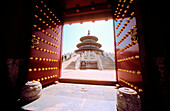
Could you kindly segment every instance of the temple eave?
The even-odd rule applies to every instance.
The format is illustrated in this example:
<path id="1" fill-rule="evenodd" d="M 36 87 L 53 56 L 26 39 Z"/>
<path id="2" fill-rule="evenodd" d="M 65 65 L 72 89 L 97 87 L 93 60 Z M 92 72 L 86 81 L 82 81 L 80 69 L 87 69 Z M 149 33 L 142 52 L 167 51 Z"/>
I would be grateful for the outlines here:
<path id="1" fill-rule="evenodd" d="M 84 36 L 80 38 L 80 41 L 82 41 L 86 39 L 92 39 L 96 41 L 98 41 L 98 38 L 94 36 Z"/>
<path id="2" fill-rule="evenodd" d="M 88 48 L 90 49 L 81 49 L 75 50 L 75 53 L 85 51 L 94 51 L 105 52 L 103 50 L 99 49 L 94 49 Z"/>
<path id="3" fill-rule="evenodd" d="M 99 47 L 99 48 L 103 46 L 99 43 L 88 42 L 84 42 L 82 43 L 77 44 L 77 46 L 78 48 L 84 45 L 94 45 Z"/>

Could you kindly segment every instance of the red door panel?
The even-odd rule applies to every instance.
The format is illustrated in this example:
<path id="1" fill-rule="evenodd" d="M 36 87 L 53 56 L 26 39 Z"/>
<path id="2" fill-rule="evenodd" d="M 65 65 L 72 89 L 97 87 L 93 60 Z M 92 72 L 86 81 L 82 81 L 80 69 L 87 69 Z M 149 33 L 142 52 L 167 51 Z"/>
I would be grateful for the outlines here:
<path id="1" fill-rule="evenodd" d="M 62 62 L 61 59 L 61 43 L 62 37 L 61 33 L 62 29 L 62 25 L 60 21 L 57 17 L 52 11 L 53 10 L 49 9 L 47 4 L 46 4 L 42 1 L 38 1 L 33 3 L 33 13 L 32 26 L 33 24 L 32 32 L 32 36 L 31 40 L 32 44 L 31 46 L 29 62 L 28 67 L 29 67 L 28 72 L 27 80 L 30 81 L 34 80 L 36 81 L 40 81 L 43 85 L 46 84 L 53 82 L 59 79 L 60 73 L 60 62 Z"/>
<path id="2" fill-rule="evenodd" d="M 133 1 L 128 1 L 120 1 L 119 2 L 114 13 L 115 37 L 116 45 L 116 49 L 115 53 L 117 58 L 116 59 L 117 69 L 116 67 L 118 79 L 118 83 L 123 86 L 129 87 L 135 90 L 140 94 L 143 92 L 142 77 L 140 61 L 139 53 L 139 46 L 137 36 L 137 28 L 135 15 L 135 11 Z"/>

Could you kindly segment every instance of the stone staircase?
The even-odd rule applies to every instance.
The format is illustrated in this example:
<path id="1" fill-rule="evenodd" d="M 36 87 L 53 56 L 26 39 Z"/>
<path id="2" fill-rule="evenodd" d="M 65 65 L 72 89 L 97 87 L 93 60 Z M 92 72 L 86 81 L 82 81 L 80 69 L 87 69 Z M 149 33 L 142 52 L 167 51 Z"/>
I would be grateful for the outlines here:
<path id="1" fill-rule="evenodd" d="M 115 63 L 110 59 L 109 58 L 102 55 L 99 55 L 99 57 L 100 57 L 103 69 L 104 70 L 114 70 L 115 68 Z M 76 58 L 68 64 L 65 68 L 66 69 L 70 69 L 74 70 L 75 69 L 76 61 L 78 58 Z"/>
<path id="2" fill-rule="evenodd" d="M 72 61 L 65 69 L 75 69 L 75 67 L 76 61 Z"/>
<path id="3" fill-rule="evenodd" d="M 115 63 L 110 59 L 109 58 L 102 55 L 98 56 L 100 57 L 102 64 L 103 69 L 106 70 L 114 70 L 115 68 Z"/>
<path id="4" fill-rule="evenodd" d="M 79 58 L 79 55 L 77 55 L 73 57 L 66 61 L 65 61 L 62 63 L 62 68 L 65 69 L 68 67 L 70 69 L 71 68 L 71 69 L 75 69 L 75 63 L 76 63 L 76 61 Z M 72 63 L 73 62 L 73 63 Z M 74 62 L 75 62 L 75 63 Z M 70 65 L 70 66 L 69 65 Z M 69 67 L 68 66 L 69 66 Z M 74 67 L 74 68 L 73 68 Z"/>

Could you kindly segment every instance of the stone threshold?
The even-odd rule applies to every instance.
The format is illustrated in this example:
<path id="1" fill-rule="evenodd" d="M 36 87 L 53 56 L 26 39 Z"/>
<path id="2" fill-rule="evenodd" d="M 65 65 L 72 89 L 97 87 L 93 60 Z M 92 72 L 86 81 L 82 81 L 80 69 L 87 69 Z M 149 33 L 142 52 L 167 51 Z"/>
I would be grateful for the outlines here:
<path id="1" fill-rule="evenodd" d="M 61 83 L 69 83 L 82 84 L 87 84 L 96 85 L 100 85 L 113 86 L 118 83 L 116 82 L 118 81 L 108 81 L 96 80 L 92 80 L 80 79 L 76 79 L 64 78 L 60 78 L 59 81 Z"/>

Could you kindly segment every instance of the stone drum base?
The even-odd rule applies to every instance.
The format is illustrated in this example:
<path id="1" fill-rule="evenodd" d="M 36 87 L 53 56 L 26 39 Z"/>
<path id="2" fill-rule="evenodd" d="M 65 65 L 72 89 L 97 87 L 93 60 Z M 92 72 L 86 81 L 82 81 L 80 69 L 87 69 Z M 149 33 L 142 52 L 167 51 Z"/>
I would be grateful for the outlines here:
<path id="1" fill-rule="evenodd" d="M 41 95 L 42 86 L 40 82 L 36 81 L 30 81 L 29 83 L 28 81 L 22 89 L 21 96 L 21 100 L 24 101 L 32 101 L 39 98 Z"/>
<path id="2" fill-rule="evenodd" d="M 119 88 L 117 94 L 117 110 L 120 111 L 141 111 L 141 102 L 140 97 L 135 90 L 125 87 L 121 87 L 123 88 Z"/>

